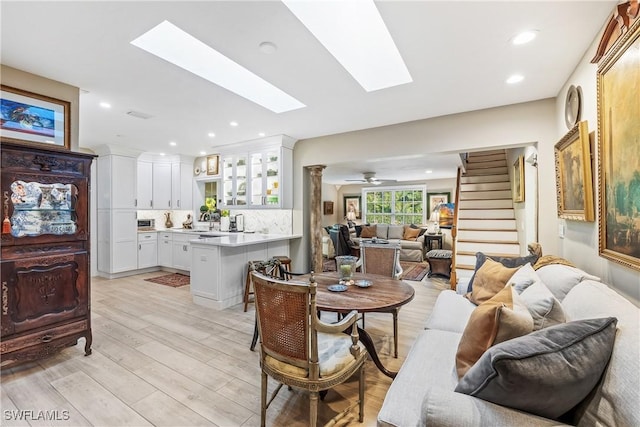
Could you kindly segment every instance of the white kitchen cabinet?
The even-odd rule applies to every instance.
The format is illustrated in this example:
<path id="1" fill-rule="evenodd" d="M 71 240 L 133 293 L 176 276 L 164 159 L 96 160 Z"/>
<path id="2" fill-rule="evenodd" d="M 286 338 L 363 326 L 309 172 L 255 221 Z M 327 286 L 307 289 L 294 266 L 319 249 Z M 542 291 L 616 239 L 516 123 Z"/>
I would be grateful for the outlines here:
<path id="1" fill-rule="evenodd" d="M 172 262 L 173 268 L 181 270 L 190 271 L 191 267 L 191 247 L 189 240 L 196 238 L 196 236 L 188 234 L 174 233 L 172 243 Z"/>
<path id="2" fill-rule="evenodd" d="M 277 208 L 286 207 L 288 201 L 286 193 L 287 185 L 291 186 L 290 182 L 286 183 L 282 188 L 283 180 L 283 176 L 287 176 L 288 168 L 290 170 L 291 154 L 289 149 L 282 147 L 272 147 L 261 151 L 251 152 L 249 156 L 250 162 L 250 206 L 263 208 L 266 207 L 273 207 Z"/>
<path id="3" fill-rule="evenodd" d="M 117 155 L 99 155 L 97 162 L 97 182 L 98 196 L 97 203 L 98 209 L 135 209 L 136 189 L 136 158 Z"/>
<path id="4" fill-rule="evenodd" d="M 237 154 L 223 155 L 222 160 L 223 186 L 222 202 L 223 206 L 231 207 L 242 206 L 247 206 L 248 197 L 247 178 L 249 171 L 247 162 L 248 156 L 247 152 L 242 154 Z"/>
<path id="5" fill-rule="evenodd" d="M 193 168 L 192 164 L 186 163 L 175 162 L 171 164 L 171 205 L 173 209 L 190 210 L 192 209 L 193 192 Z"/>
<path id="6" fill-rule="evenodd" d="M 153 163 L 145 161 L 137 161 L 137 180 L 136 184 L 137 204 L 137 209 L 153 209 Z"/>
<path id="7" fill-rule="evenodd" d="M 100 209 L 98 212 L 98 270 L 109 278 L 111 274 L 134 270 L 137 268 L 137 223 L 135 210 L 112 210 Z"/>
<path id="8" fill-rule="evenodd" d="M 153 182 L 152 186 L 153 202 L 153 209 L 173 209 L 171 202 L 172 198 L 171 193 L 172 184 L 171 177 L 171 163 L 161 163 L 153 162 Z"/>
<path id="9" fill-rule="evenodd" d="M 173 250 L 173 241 L 172 237 L 173 233 L 164 231 L 158 233 L 158 265 L 162 267 L 173 268 L 173 258 L 172 254 Z"/>
<path id="10" fill-rule="evenodd" d="M 158 253 L 157 232 L 145 232 L 143 233 L 138 233 L 138 252 L 137 259 L 138 263 L 137 265 L 139 269 L 158 266 Z"/>

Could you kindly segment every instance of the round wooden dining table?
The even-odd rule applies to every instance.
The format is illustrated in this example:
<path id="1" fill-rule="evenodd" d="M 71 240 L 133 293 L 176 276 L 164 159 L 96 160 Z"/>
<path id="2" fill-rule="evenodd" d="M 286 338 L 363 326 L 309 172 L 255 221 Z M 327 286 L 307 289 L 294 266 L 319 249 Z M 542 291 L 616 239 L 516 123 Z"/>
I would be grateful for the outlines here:
<path id="1" fill-rule="evenodd" d="M 354 280 L 369 280 L 372 286 L 364 288 L 353 285 L 348 286 L 346 291 L 340 292 L 329 291 L 328 286 L 339 283 L 339 276 L 337 272 L 324 272 L 313 275 L 317 284 L 316 303 L 318 310 L 342 313 L 347 313 L 355 309 L 358 313 L 375 312 L 389 312 L 406 304 L 414 298 L 415 292 L 414 288 L 400 280 L 384 276 L 361 273 L 354 273 Z M 371 358 L 380 371 L 391 378 L 395 378 L 397 372 L 390 371 L 381 363 L 371 336 L 362 328 L 358 327 L 358 331 L 361 341 L 368 351 Z M 311 275 L 305 275 L 307 279 Z"/>

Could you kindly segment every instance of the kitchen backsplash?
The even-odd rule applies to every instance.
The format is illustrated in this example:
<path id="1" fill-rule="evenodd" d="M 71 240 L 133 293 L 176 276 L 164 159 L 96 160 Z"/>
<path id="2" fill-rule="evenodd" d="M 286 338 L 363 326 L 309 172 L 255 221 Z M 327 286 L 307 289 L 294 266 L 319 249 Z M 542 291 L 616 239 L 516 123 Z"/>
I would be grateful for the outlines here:
<path id="1" fill-rule="evenodd" d="M 263 210 L 249 210 L 233 209 L 229 211 L 231 215 L 242 214 L 244 218 L 245 231 L 251 231 L 275 234 L 292 234 L 292 211 L 284 209 L 278 210 L 265 209 Z M 170 211 L 173 227 L 182 227 L 182 223 L 186 221 L 188 213 L 193 216 L 192 211 L 182 210 L 141 210 L 137 212 L 137 219 L 155 219 L 156 229 L 160 229 L 164 228 L 166 218 L 164 214 Z M 198 223 L 196 218 L 194 218 L 194 226 L 204 227 L 208 226 L 208 223 Z"/>

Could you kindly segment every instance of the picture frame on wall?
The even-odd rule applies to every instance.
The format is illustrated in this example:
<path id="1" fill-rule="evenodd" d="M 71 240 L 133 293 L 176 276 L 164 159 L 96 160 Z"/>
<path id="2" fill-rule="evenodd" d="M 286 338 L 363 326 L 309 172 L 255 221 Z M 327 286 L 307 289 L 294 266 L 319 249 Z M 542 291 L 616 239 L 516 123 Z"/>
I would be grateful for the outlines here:
<path id="1" fill-rule="evenodd" d="M 349 195 L 343 197 L 344 205 L 344 211 L 345 217 L 348 217 L 350 212 L 355 212 L 355 219 L 362 219 L 361 204 L 361 196 Z"/>
<path id="2" fill-rule="evenodd" d="M 636 160 L 640 157 L 640 95 L 637 83 L 640 79 L 640 70 L 637 65 L 637 54 L 640 50 L 640 18 L 625 32 L 612 47 L 609 54 L 599 64 L 597 73 L 598 109 L 598 164 L 599 186 L 598 196 L 599 208 L 598 226 L 599 232 L 599 254 L 603 257 L 636 270 L 640 270 L 640 179 Z"/>
<path id="3" fill-rule="evenodd" d="M 554 150 L 555 154 L 556 179 L 558 214 L 559 218 L 582 221 L 595 221 L 591 160 L 591 152 L 588 127 L 587 121 L 581 121 L 574 126 L 555 146 Z"/>
<path id="4" fill-rule="evenodd" d="M 520 155 L 516 160 L 513 165 L 513 201 L 517 203 L 524 202 L 525 200 L 525 193 L 524 170 L 524 156 Z"/>
<path id="5" fill-rule="evenodd" d="M 0 140 L 16 142 L 28 145 L 47 146 L 70 150 L 70 102 L 3 85 L 0 85 Z"/>
<path id="6" fill-rule="evenodd" d="M 331 201 L 324 201 L 323 204 L 323 214 L 326 215 L 333 215 L 334 211 L 334 203 Z"/>
<path id="7" fill-rule="evenodd" d="M 427 211 L 430 216 L 438 205 L 449 203 L 451 198 L 451 192 L 435 192 L 431 193 L 427 192 Z"/>
<path id="8" fill-rule="evenodd" d="M 210 155 L 212 156 L 207 156 L 207 160 L 206 165 L 207 175 L 218 175 L 219 173 L 219 156 L 217 155 Z"/>

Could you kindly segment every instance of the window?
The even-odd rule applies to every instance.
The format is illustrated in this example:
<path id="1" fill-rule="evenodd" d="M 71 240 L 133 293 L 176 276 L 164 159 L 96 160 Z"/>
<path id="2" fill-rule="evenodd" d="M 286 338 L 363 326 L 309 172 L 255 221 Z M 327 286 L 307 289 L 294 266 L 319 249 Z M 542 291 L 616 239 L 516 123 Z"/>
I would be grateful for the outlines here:
<path id="1" fill-rule="evenodd" d="M 364 198 L 364 203 L 363 210 L 364 214 L 363 221 L 367 223 L 410 224 L 424 224 L 426 219 L 425 216 L 425 186 L 407 186 L 409 187 L 387 188 L 380 188 L 368 190 L 363 190 Z"/>

